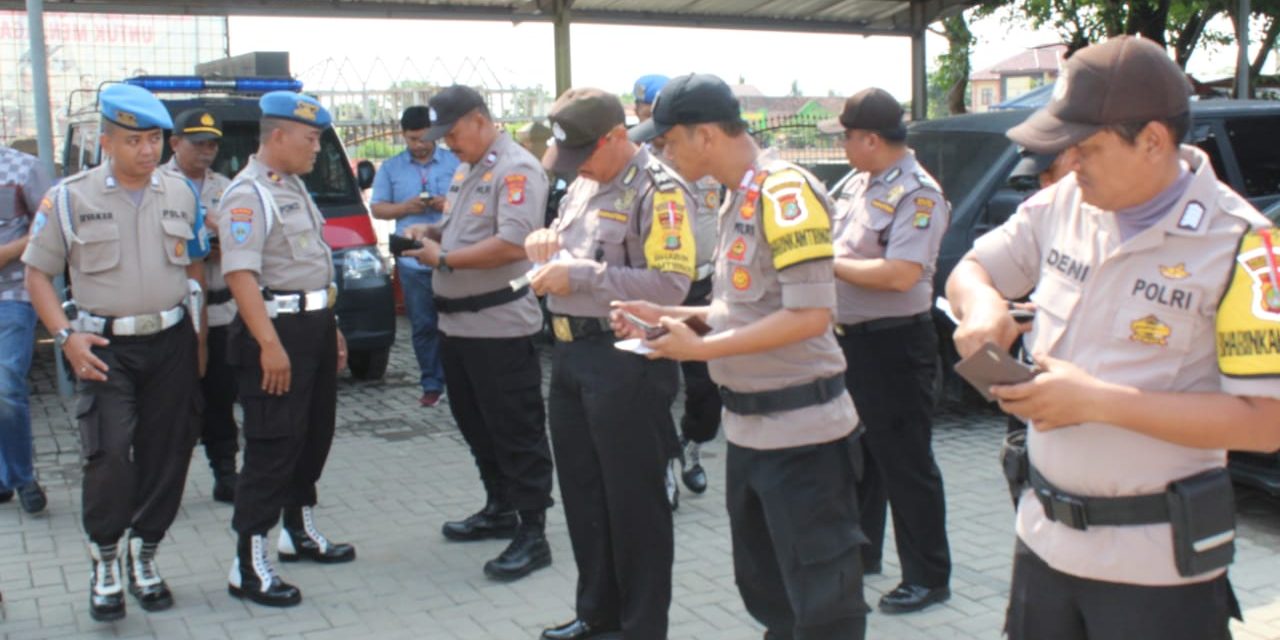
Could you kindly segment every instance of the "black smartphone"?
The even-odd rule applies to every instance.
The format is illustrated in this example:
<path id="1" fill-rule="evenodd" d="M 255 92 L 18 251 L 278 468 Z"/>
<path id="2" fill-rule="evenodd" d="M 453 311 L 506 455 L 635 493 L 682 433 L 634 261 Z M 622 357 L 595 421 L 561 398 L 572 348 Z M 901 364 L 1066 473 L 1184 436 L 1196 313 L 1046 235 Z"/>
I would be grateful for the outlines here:
<path id="1" fill-rule="evenodd" d="M 389 249 L 393 256 L 399 257 L 406 251 L 419 249 L 423 246 L 421 242 L 407 237 L 398 235 L 393 233 L 389 235 L 388 239 Z"/>

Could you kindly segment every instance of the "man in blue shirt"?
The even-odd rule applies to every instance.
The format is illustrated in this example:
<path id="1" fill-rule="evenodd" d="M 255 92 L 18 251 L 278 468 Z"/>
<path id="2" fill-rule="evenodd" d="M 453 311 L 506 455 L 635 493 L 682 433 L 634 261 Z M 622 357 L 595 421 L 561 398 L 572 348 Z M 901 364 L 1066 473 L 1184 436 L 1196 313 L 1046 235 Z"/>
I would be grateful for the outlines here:
<path id="1" fill-rule="evenodd" d="M 406 145 L 406 150 L 384 162 L 375 179 L 372 196 L 372 213 L 376 218 L 396 221 L 396 234 L 402 234 L 410 225 L 440 222 L 445 205 L 445 199 L 453 174 L 460 164 L 458 158 L 449 150 L 437 148 L 436 143 L 425 136 L 430 123 L 429 110 L 427 106 L 411 106 L 404 111 L 401 118 L 402 135 Z M 444 377 L 439 352 L 438 318 L 433 299 L 431 268 L 412 258 L 398 258 L 397 267 L 406 309 L 411 322 L 413 343 L 420 370 L 420 381 L 423 391 L 420 402 L 423 407 L 437 406 L 444 389 Z"/>

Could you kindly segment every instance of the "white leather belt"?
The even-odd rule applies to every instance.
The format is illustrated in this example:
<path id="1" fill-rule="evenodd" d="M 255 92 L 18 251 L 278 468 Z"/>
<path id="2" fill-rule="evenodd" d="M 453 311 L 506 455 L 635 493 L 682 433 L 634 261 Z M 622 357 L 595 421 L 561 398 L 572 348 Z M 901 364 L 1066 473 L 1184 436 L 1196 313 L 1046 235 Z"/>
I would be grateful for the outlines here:
<path id="1" fill-rule="evenodd" d="M 705 263 L 697 266 L 695 281 L 701 281 L 711 276 L 714 272 L 714 263 Z"/>
<path id="2" fill-rule="evenodd" d="M 110 324 L 110 335 L 121 336 L 145 336 L 157 334 L 178 324 L 185 316 L 185 307 L 180 305 L 163 312 L 113 318 L 98 316 L 82 311 L 71 324 L 76 331 L 107 335 L 108 322 Z"/>
<path id="3" fill-rule="evenodd" d="M 328 309 L 336 299 L 333 286 L 328 288 L 298 293 L 282 294 L 273 292 L 272 299 L 265 300 L 268 316 L 273 318 L 282 314 L 291 314 Z"/>

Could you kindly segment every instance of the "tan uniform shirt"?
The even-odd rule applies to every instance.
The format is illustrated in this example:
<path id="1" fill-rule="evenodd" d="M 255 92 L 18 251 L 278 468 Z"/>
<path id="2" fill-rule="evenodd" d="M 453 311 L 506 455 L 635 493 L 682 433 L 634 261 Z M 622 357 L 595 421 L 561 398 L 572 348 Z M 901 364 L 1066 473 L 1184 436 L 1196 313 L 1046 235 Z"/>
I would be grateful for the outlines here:
<path id="1" fill-rule="evenodd" d="M 934 276 L 939 248 L 949 222 L 949 208 L 936 182 L 916 160 L 913 152 L 908 152 L 903 158 L 879 174 L 858 173 L 846 181 L 835 197 L 834 231 L 836 256 L 845 258 L 901 260 L 920 264 L 923 268 L 920 278 L 908 291 L 902 292 L 867 288 L 837 281 L 837 321 L 842 324 L 855 324 L 873 319 L 911 316 L 929 311 L 932 305 Z"/>
<path id="2" fill-rule="evenodd" d="M 120 187 L 111 172 L 111 162 L 105 163 L 64 180 L 50 191 L 41 204 L 36 225 L 22 259 L 24 263 L 49 275 L 61 274 L 68 262 L 75 301 L 80 310 L 100 316 L 119 317 L 161 312 L 183 303 L 188 292 L 186 268 L 191 262 L 187 243 L 196 237 L 197 200 L 189 184 L 162 171 L 154 171 L 138 206 L 127 191 Z M 64 207 L 73 234 L 65 235 L 60 210 Z"/>
<path id="3" fill-rule="evenodd" d="M 445 251 L 457 250 L 496 236 L 506 242 L 523 247 L 526 235 L 543 226 L 549 187 L 548 179 L 538 160 L 502 132 L 477 165 L 462 164 L 455 173 L 448 194 L 442 229 L 441 247 Z M 520 299 L 478 311 L 439 314 L 439 328 L 445 335 L 463 337 L 520 337 L 537 333 L 542 328 L 542 315 L 535 295 L 530 291 Z M 457 269 L 448 273 L 437 269 L 433 271 L 432 280 L 435 295 L 448 298 L 462 298 L 509 288 L 509 282 L 525 274 L 532 266 L 526 259 L 490 269 Z"/>
<path id="4" fill-rule="evenodd" d="M 836 300 L 829 214 L 832 207 L 817 179 L 790 163 L 779 161 L 774 151 L 764 151 L 722 208 L 719 218 L 719 236 L 709 323 L 717 333 L 751 324 L 781 309 L 834 308 Z M 719 384 L 739 393 L 775 390 L 841 374 L 847 365 L 832 332 L 825 332 L 820 336 L 765 352 L 725 357 L 708 362 L 711 377 Z M 747 416 L 725 411 L 723 417 L 726 436 L 734 444 L 755 449 L 777 449 L 832 441 L 853 432 L 858 420 L 849 393 L 827 403 L 786 412 Z"/>
<path id="5" fill-rule="evenodd" d="M 567 259 L 570 268 L 571 294 L 564 296 L 548 295 L 548 307 L 553 313 L 586 317 L 607 317 L 611 301 L 641 299 L 664 305 L 679 304 L 684 300 L 695 272 L 695 245 L 691 221 L 687 187 L 642 148 L 612 182 L 603 184 L 580 177 L 571 184 L 560 205 L 560 213 L 551 226 L 558 232 L 560 245 L 572 257 Z M 656 184 L 655 175 L 663 175 L 662 182 Z"/>
<path id="6" fill-rule="evenodd" d="M 244 270 L 257 273 L 260 286 L 280 292 L 312 291 L 327 288 L 334 278 L 331 252 L 322 235 L 324 219 L 299 176 L 276 174 L 252 155 L 249 162 L 224 193 L 215 216 L 222 255 L 223 274 Z M 264 202 L 249 181 L 256 181 L 274 201 L 276 212 L 271 213 L 271 202 Z M 274 215 L 268 234 L 267 215 Z"/>
<path id="7" fill-rule="evenodd" d="M 1155 392 L 1210 393 L 1223 391 L 1280 397 L 1280 383 L 1230 380 L 1219 372 L 1214 323 L 1242 236 L 1250 226 L 1267 227 L 1267 221 L 1235 193 L 1219 183 L 1204 152 L 1184 145 L 1181 155 L 1193 173 L 1191 184 L 1165 218 L 1123 243 L 1113 214 L 1083 203 L 1074 173 L 1028 200 L 1003 226 L 979 239 L 970 255 L 982 264 L 1003 296 L 1017 298 L 1035 289 L 1036 315 L 1030 350 L 1072 362 L 1100 380 Z M 1183 447 L 1113 425 L 1095 422 L 1027 434 L 1031 462 L 1051 484 L 1076 495 L 1103 497 L 1163 493 L 1169 482 L 1226 464 L 1226 451 Z M 1055 570 L 1090 579 L 1141 585 L 1172 585 L 1207 580 L 1222 571 L 1184 579 L 1175 568 L 1169 525 L 1093 527 L 1080 531 L 1047 519 L 1039 501 L 1027 493 L 1018 504 L 1017 535 Z"/>
<path id="8" fill-rule="evenodd" d="M 215 213 L 225 188 L 230 184 L 230 180 L 221 174 L 208 169 L 202 183 L 199 187 L 200 201 L 206 212 L 206 226 L 212 235 L 216 236 L 216 224 L 211 218 Z M 223 304 L 207 306 L 207 310 L 209 327 L 227 326 L 234 318 L 236 311 L 234 299 Z M 220 256 L 214 254 L 205 264 L 206 291 L 210 292 L 225 290 L 227 286 L 222 275 Z M 189 180 L 178 166 L 174 157 L 160 168 L 183 180 Z"/>

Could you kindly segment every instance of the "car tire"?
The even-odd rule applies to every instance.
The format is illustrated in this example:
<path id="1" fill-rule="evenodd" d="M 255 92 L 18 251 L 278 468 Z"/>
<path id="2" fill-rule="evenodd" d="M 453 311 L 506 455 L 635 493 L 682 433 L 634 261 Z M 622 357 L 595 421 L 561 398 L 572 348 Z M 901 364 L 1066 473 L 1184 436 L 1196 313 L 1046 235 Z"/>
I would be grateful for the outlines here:
<path id="1" fill-rule="evenodd" d="M 378 380 L 384 377 L 389 361 L 390 347 L 377 349 L 356 351 L 349 352 L 348 365 L 354 378 L 360 380 Z"/>

